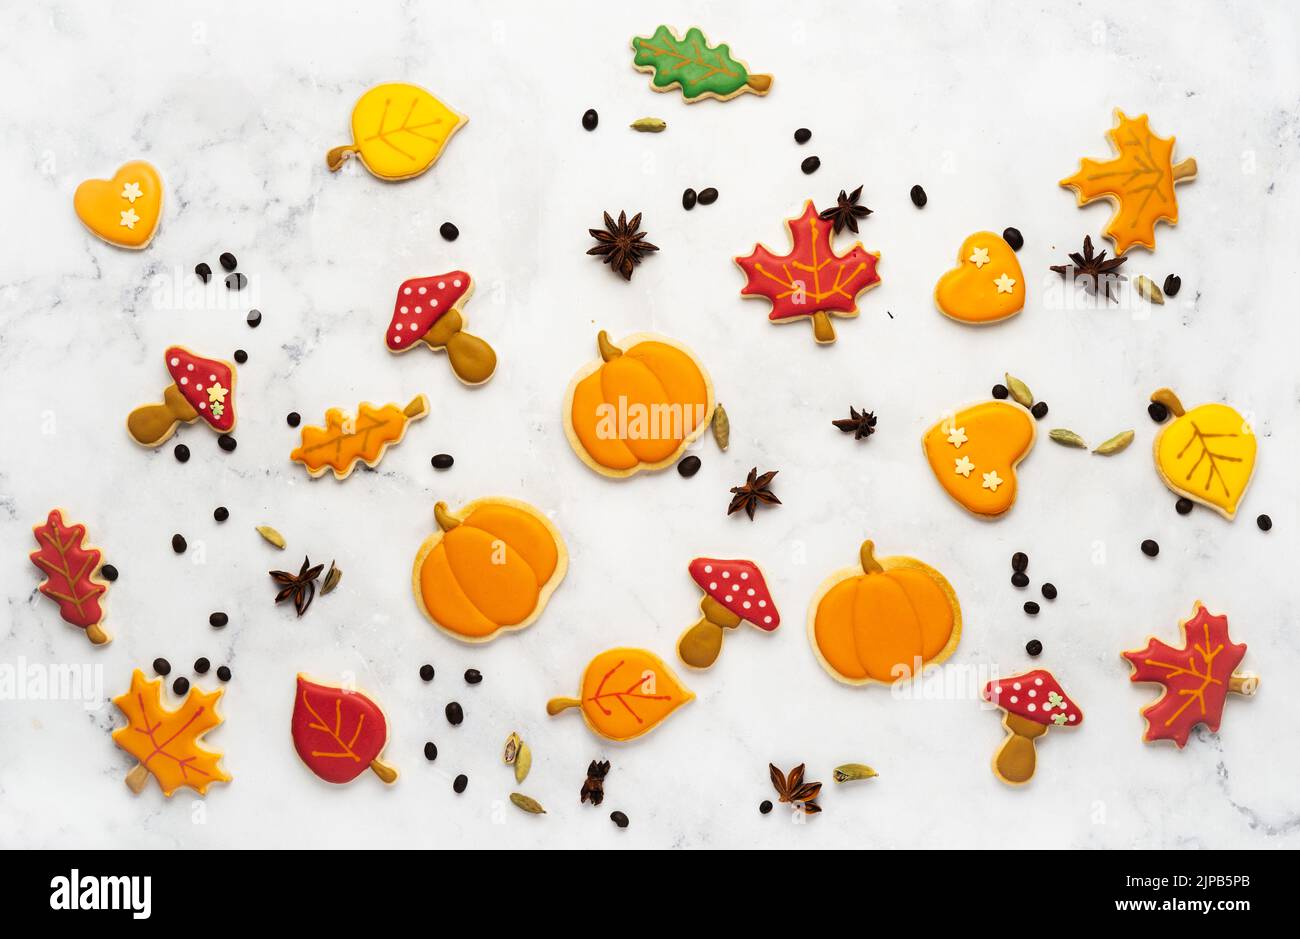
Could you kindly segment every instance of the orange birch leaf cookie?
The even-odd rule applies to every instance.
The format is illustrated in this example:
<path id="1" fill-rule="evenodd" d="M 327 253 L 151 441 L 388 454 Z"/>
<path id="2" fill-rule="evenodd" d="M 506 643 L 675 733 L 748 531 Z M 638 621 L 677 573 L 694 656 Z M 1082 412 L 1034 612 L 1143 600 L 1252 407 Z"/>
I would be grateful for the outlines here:
<path id="1" fill-rule="evenodd" d="M 1083 714 L 1076 704 L 1068 698 L 1054 676 L 1047 670 L 1037 669 L 1022 675 L 990 681 L 983 690 L 981 697 L 1005 711 L 1003 723 L 1008 735 L 994 756 L 993 772 L 1002 781 L 1011 785 L 1022 785 L 1031 779 L 1036 769 L 1036 740 L 1053 727 L 1075 727 L 1082 723 Z"/>
<path id="2" fill-rule="evenodd" d="M 111 179 L 88 179 L 79 184 L 74 194 L 74 210 L 85 226 L 96 236 L 113 245 L 136 250 L 146 248 L 155 234 L 161 215 L 164 189 L 160 175 L 152 165 L 144 161 L 133 161 L 122 165 Z"/>
<path id="3" fill-rule="evenodd" d="M 325 427 L 304 426 L 301 435 L 301 445 L 290 453 L 290 459 L 304 465 L 313 479 L 332 469 L 336 479 L 347 479 L 360 461 L 372 468 L 378 464 L 389 446 L 399 443 L 405 436 L 409 423 L 426 416 L 429 410 L 428 399 L 421 393 L 404 407 L 391 403 L 378 408 L 368 402 L 360 404 L 355 418 L 333 407 L 325 412 Z"/>
<path id="4" fill-rule="evenodd" d="M 1036 421 L 1027 409 L 1016 403 L 1005 400 L 988 400 L 963 409 L 935 424 L 923 436 L 923 447 L 928 462 L 936 478 L 951 497 L 970 512 L 985 518 L 995 518 L 1007 512 L 1014 504 L 1018 489 L 1016 467 L 1032 448 L 1036 438 Z"/>
<path id="5" fill-rule="evenodd" d="M 1176 164 L 1171 163 L 1176 138 L 1160 138 L 1151 132 L 1146 114 L 1130 119 L 1118 108 L 1114 112 L 1116 125 L 1106 133 L 1116 155 L 1106 162 L 1084 158 L 1077 173 L 1060 181 L 1060 185 L 1074 190 L 1080 207 L 1102 197 L 1115 202 L 1115 210 L 1103 233 L 1114 242 L 1116 254 L 1122 255 L 1136 243 L 1154 251 L 1156 224 L 1163 220 L 1175 225 L 1179 221 L 1175 184 L 1195 177 L 1197 170 L 1196 160 L 1188 158 Z"/>
<path id="6" fill-rule="evenodd" d="M 595 733 L 613 741 L 627 741 L 649 732 L 680 706 L 694 699 L 694 694 L 683 686 L 671 670 L 657 655 L 643 649 L 617 648 L 600 653 L 589 664 L 583 676 L 579 698 L 553 698 L 547 704 L 547 714 L 554 716 L 569 708 L 579 708 L 587 725 Z"/>
<path id="7" fill-rule="evenodd" d="M 112 732 L 116 744 L 140 761 L 126 777 L 127 785 L 136 793 L 141 792 L 151 773 L 157 779 L 165 796 L 170 797 L 179 787 L 188 786 L 203 795 L 213 782 L 229 782 L 231 777 L 222 770 L 219 763 L 223 754 L 205 749 L 199 743 L 205 733 L 224 722 L 216 707 L 224 691 L 220 689 L 206 694 L 193 684 L 181 706 L 175 710 L 168 710 L 162 701 L 163 681 L 160 677 L 149 682 L 140 670 L 135 669 L 129 692 L 112 699 L 128 720 L 127 725 Z"/>
<path id="8" fill-rule="evenodd" d="M 415 558 L 412 581 L 415 598 L 423 615 L 447 634 L 466 642 L 487 642 L 503 631 L 522 630 L 538 618 L 567 571 L 568 554 L 559 531 L 541 511 L 526 503 L 498 496 L 475 500 L 452 514 L 444 502 L 437 502 L 434 512 L 438 530 L 423 542 Z"/>
<path id="9" fill-rule="evenodd" d="M 946 272 L 937 282 L 934 293 L 936 305 L 943 314 L 957 321 L 978 325 L 990 324 L 1013 316 L 1023 308 L 1026 294 L 1023 274 L 1013 248 L 1000 236 L 986 230 L 970 235 L 962 244 L 957 256 L 958 266 Z"/>
<path id="10" fill-rule="evenodd" d="M 1240 413 L 1227 405 L 1216 403 L 1204 404 L 1187 411 L 1172 390 L 1163 387 L 1152 394 L 1151 400 L 1164 405 L 1176 419 L 1160 429 L 1153 444 L 1154 459 L 1160 477 L 1171 490 L 1210 508 L 1231 521 L 1252 478 L 1256 460 L 1257 440 L 1250 425 Z"/>
<path id="11" fill-rule="evenodd" d="M 295 703 L 291 721 L 291 732 L 296 752 L 312 772 L 328 782 L 339 784 L 350 782 L 369 768 L 385 783 L 393 784 L 398 776 L 397 770 L 379 760 L 388 740 L 388 725 L 383 711 L 368 696 L 353 690 L 314 683 L 298 674 Z"/>
<path id="12" fill-rule="evenodd" d="M 55 509 L 50 511 L 45 524 L 33 527 L 33 534 L 40 548 L 29 555 L 31 562 L 47 576 L 37 588 L 40 592 L 58 604 L 62 618 L 72 625 L 84 630 L 90 641 L 97 645 L 109 642 L 110 638 L 101 625 L 105 615 L 100 599 L 108 588 L 108 583 L 96 575 L 101 567 L 102 555 L 99 550 L 85 543 L 86 529 L 83 524 L 65 525 L 61 510 Z"/>

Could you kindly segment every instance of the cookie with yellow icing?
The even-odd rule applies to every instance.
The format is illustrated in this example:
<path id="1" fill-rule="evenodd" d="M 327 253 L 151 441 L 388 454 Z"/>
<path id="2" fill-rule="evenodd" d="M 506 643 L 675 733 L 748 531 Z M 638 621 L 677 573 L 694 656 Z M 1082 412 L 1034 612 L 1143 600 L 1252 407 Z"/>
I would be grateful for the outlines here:
<path id="1" fill-rule="evenodd" d="M 989 400 L 972 405 L 944 418 L 929 429 L 923 437 L 923 449 L 931 470 L 944 489 L 957 503 L 978 516 L 993 519 L 1007 512 L 1015 502 L 1018 485 L 1016 470 L 1018 465 L 1031 450 L 1036 438 L 1036 422 L 1028 410 L 1010 400 Z"/>
<path id="2" fill-rule="evenodd" d="M 1154 460 L 1160 477 L 1172 491 L 1210 508 L 1231 521 L 1250 483 L 1256 462 L 1257 440 L 1251 426 L 1239 412 L 1226 404 L 1208 403 L 1186 410 L 1172 390 L 1163 387 L 1152 394 L 1151 400 L 1165 405 L 1176 418 L 1157 433 L 1153 447 Z"/>
<path id="3" fill-rule="evenodd" d="M 452 637 L 467 642 L 487 642 L 503 631 L 521 630 L 532 624 L 542 613 L 550 597 L 565 576 L 569 556 L 559 530 L 540 510 L 526 503 L 502 497 L 474 500 L 453 513 L 443 501 L 434 505 L 438 530 L 424 541 L 416 553 L 411 583 L 418 607 L 433 624 Z"/>
<path id="4" fill-rule="evenodd" d="M 1024 276 L 1013 249 L 1001 236 L 987 231 L 979 231 L 964 240 L 958 253 L 956 267 L 946 272 L 937 282 L 934 294 L 937 307 L 945 315 L 957 321 L 978 325 L 998 322 L 1016 314 L 1023 308 L 1025 301 Z"/>
<path id="5" fill-rule="evenodd" d="M 156 168 L 144 160 L 135 160 L 122 165 L 111 179 L 88 179 L 79 184 L 74 194 L 74 210 L 81 221 L 96 236 L 113 245 L 138 250 L 147 247 L 155 234 L 161 215 L 164 191 L 161 177 Z"/>
<path id="6" fill-rule="evenodd" d="M 372 88 L 359 99 L 352 112 L 351 123 L 353 143 L 329 149 L 326 158 L 328 167 L 332 172 L 340 169 L 348 158 L 355 154 L 374 176 L 391 181 L 410 179 L 427 171 L 437 160 L 450 139 L 469 119 L 458 113 L 423 88 L 407 83 L 385 83 Z"/>

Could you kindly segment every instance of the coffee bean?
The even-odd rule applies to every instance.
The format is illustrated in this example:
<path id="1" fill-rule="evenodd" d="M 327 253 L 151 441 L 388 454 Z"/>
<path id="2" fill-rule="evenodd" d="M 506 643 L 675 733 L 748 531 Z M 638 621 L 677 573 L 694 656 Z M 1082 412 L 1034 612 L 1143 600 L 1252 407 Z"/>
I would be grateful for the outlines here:
<path id="1" fill-rule="evenodd" d="M 225 279 L 225 284 L 228 289 L 239 291 L 243 289 L 247 283 L 247 277 L 242 273 L 236 272 L 228 275 Z"/>
<path id="2" fill-rule="evenodd" d="M 1146 556 L 1154 558 L 1158 555 L 1160 549 L 1158 543 L 1151 539 L 1146 539 L 1141 544 L 1141 550 Z"/>
<path id="3" fill-rule="evenodd" d="M 223 628 L 229 623 L 228 615 L 224 612 L 217 611 L 210 614 L 209 623 L 212 628 Z"/>
<path id="4" fill-rule="evenodd" d="M 1012 556 L 1011 561 L 1011 565 L 1014 571 L 1021 572 L 1026 571 L 1028 566 L 1029 560 L 1027 555 L 1023 552 L 1015 552 Z"/>
<path id="5" fill-rule="evenodd" d="M 181 463 L 184 463 L 188 461 L 190 457 L 190 450 L 185 444 L 178 444 L 174 449 L 174 456 L 177 461 Z"/>
<path id="6" fill-rule="evenodd" d="M 248 359 L 248 355 L 246 351 L 242 349 L 237 349 L 234 353 L 234 358 L 237 364 L 245 364 Z"/>
<path id="7" fill-rule="evenodd" d="M 598 112 L 594 109 L 589 109 L 584 112 L 581 121 L 583 127 L 588 131 L 594 131 L 598 125 L 599 119 Z"/>
<path id="8" fill-rule="evenodd" d="M 1149 403 L 1147 410 L 1149 415 L 1154 422 L 1159 423 L 1165 422 L 1169 416 L 1169 412 L 1167 406 L 1160 402 L 1153 401 Z"/>
<path id="9" fill-rule="evenodd" d="M 169 662 L 164 658 L 155 658 L 152 664 L 153 669 L 157 675 L 165 677 L 170 673 L 171 667 Z"/>
<path id="10" fill-rule="evenodd" d="M 811 138 L 812 134 L 811 130 L 804 128 L 799 128 L 793 134 L 795 142 L 801 145 L 807 143 Z"/>
<path id="11" fill-rule="evenodd" d="M 801 165 L 801 169 L 804 174 L 811 174 L 817 171 L 820 166 L 820 159 L 816 156 L 810 156 L 802 161 Z"/>
<path id="12" fill-rule="evenodd" d="M 259 310 L 253 309 L 247 315 L 246 319 L 247 325 L 251 328 L 257 328 L 260 324 L 262 320 L 262 315 Z"/>
<path id="13" fill-rule="evenodd" d="M 1043 648 L 1042 644 L 1039 640 L 1035 639 L 1027 643 L 1025 648 L 1028 655 L 1032 657 L 1036 657 L 1040 655 Z"/>
<path id="14" fill-rule="evenodd" d="M 1013 227 L 1009 227 L 1004 230 L 1003 235 L 1004 240 L 1010 245 L 1013 250 L 1018 252 L 1023 247 L 1024 241 L 1023 236 L 1019 230 Z"/>
<path id="15" fill-rule="evenodd" d="M 420 667 L 419 672 L 420 677 L 423 681 L 428 682 L 432 681 L 435 676 L 435 671 L 432 665 L 426 663 Z"/>
<path id="16" fill-rule="evenodd" d="M 423 752 L 426 760 L 431 761 L 436 760 L 438 753 L 436 745 L 431 741 L 425 743 Z"/>
<path id="17" fill-rule="evenodd" d="M 454 459 L 450 454 L 443 453 L 432 456 L 431 463 L 432 467 L 439 470 L 449 469 L 454 463 Z"/>
<path id="18" fill-rule="evenodd" d="M 1257 517 L 1256 521 L 1258 528 L 1262 531 L 1267 532 L 1271 530 L 1272 526 L 1272 519 L 1266 514 L 1262 514 Z"/>
<path id="19" fill-rule="evenodd" d="M 696 191 L 692 188 L 687 188 L 683 193 L 681 201 L 684 209 L 688 211 L 693 209 L 697 203 L 698 197 Z"/>
<path id="20" fill-rule="evenodd" d="M 440 227 L 439 232 L 442 238 L 449 242 L 454 242 L 459 236 L 459 231 L 456 225 L 448 221 L 443 223 Z"/>
<path id="21" fill-rule="evenodd" d="M 195 273 L 200 279 L 205 284 L 209 282 L 212 275 L 212 271 L 209 265 L 205 262 L 200 262 L 194 269 Z"/>
<path id="22" fill-rule="evenodd" d="M 237 440 L 229 434 L 223 434 L 218 437 L 219 447 L 226 452 L 233 452 L 237 446 Z"/>
<path id="23" fill-rule="evenodd" d="M 231 681 L 232 673 L 228 666 L 219 666 L 216 672 L 218 679 L 223 682 Z"/>
<path id="24" fill-rule="evenodd" d="M 1026 601 L 1023 606 L 1024 612 L 1030 616 L 1037 615 L 1040 611 L 1040 607 L 1038 603 L 1034 601 Z"/>
<path id="25" fill-rule="evenodd" d="M 914 185 L 910 191 L 910 199 L 917 208 L 922 208 L 928 203 L 928 198 L 924 189 L 919 185 Z"/>
<path id="26" fill-rule="evenodd" d="M 1176 512 L 1181 515 L 1187 515 L 1193 510 L 1194 504 L 1191 499 L 1184 497 L 1180 497 L 1175 504 Z"/>
<path id="27" fill-rule="evenodd" d="M 118 569 L 111 564 L 104 564 L 101 568 L 99 573 L 102 578 L 109 582 L 114 582 L 118 579 L 119 575 Z"/>
<path id="28" fill-rule="evenodd" d="M 773 803 L 769 800 L 763 800 L 760 804 L 759 809 L 760 813 L 765 815 L 771 812 L 773 808 Z"/>
<path id="29" fill-rule="evenodd" d="M 716 188 L 710 187 L 703 190 L 699 193 L 698 200 L 700 205 L 708 206 L 716 202 L 719 194 Z"/>
<path id="30" fill-rule="evenodd" d="M 289 427 L 298 427 L 301 421 L 301 415 L 297 412 L 290 412 L 285 419 Z"/>
<path id="31" fill-rule="evenodd" d="M 1011 578 L 1011 583 L 1018 588 L 1024 588 L 1028 586 L 1029 582 L 1028 576 L 1024 572 L 1016 571 Z"/>
<path id="32" fill-rule="evenodd" d="M 225 522 L 229 517 L 229 511 L 225 506 L 220 506 L 215 509 L 213 514 L 214 518 L 217 522 Z"/>
<path id="33" fill-rule="evenodd" d="M 992 389 L 992 397 L 999 400 L 1005 400 L 1009 395 L 1009 391 L 1006 386 L 999 384 L 995 384 Z"/>
<path id="34" fill-rule="evenodd" d="M 626 814 L 620 811 L 615 811 L 610 814 L 611 821 L 620 829 L 626 829 L 629 824 L 629 820 Z"/>
<path id="35" fill-rule="evenodd" d="M 1057 598 L 1058 594 L 1057 588 L 1052 583 L 1048 582 L 1042 585 L 1041 592 L 1044 598 L 1048 600 L 1054 600 Z"/>
<path id="36" fill-rule="evenodd" d="M 1048 414 L 1049 409 L 1047 403 L 1043 401 L 1038 401 L 1031 407 L 1031 413 L 1036 419 L 1041 420 Z"/>
<path id="37" fill-rule="evenodd" d="M 190 690 L 190 681 L 182 675 L 173 681 L 172 689 L 177 696 L 183 696 Z"/>
<path id="38" fill-rule="evenodd" d="M 464 674 L 464 680 L 471 685 L 476 685 L 482 682 L 482 673 L 477 669 L 472 668 L 466 670 Z"/>
<path id="39" fill-rule="evenodd" d="M 1166 277 L 1163 283 L 1163 292 L 1167 298 L 1172 298 L 1176 296 L 1181 288 L 1181 278 L 1177 275 L 1171 274 Z"/>
<path id="40" fill-rule="evenodd" d="M 464 714 L 462 706 L 457 702 L 453 701 L 445 706 L 445 715 L 448 722 L 454 726 L 459 725 L 463 722 Z"/>
<path id="41" fill-rule="evenodd" d="M 677 470 L 680 475 L 685 478 L 689 478 L 695 475 L 699 470 L 701 466 L 701 461 L 699 457 L 694 455 L 686 455 L 677 465 Z"/>
<path id="42" fill-rule="evenodd" d="M 194 671 L 199 674 L 206 674 L 210 668 L 210 662 L 208 658 L 204 657 L 199 657 L 194 664 Z"/>
<path id="43" fill-rule="evenodd" d="M 228 272 L 234 271 L 238 263 L 236 258 L 232 253 L 226 252 L 220 255 L 219 260 L 221 267 Z"/>
<path id="44" fill-rule="evenodd" d="M 187 543 L 185 538 L 179 534 L 174 534 L 171 540 L 171 543 L 173 551 L 178 554 L 183 554 L 187 549 Z"/>
<path id="45" fill-rule="evenodd" d="M 453 790 L 458 794 L 463 793 L 466 789 L 468 785 L 468 776 L 461 774 L 456 776 L 453 785 Z"/>

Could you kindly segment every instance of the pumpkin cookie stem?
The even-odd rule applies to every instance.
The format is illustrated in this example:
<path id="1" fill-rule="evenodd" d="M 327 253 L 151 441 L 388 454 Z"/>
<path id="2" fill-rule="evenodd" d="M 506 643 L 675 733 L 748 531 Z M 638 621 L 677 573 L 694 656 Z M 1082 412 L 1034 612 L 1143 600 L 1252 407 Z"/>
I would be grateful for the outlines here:
<path id="1" fill-rule="evenodd" d="M 447 508 L 446 503 L 440 501 L 435 504 L 434 512 L 436 521 L 439 526 L 444 532 L 449 531 L 461 524 L 460 520 L 451 515 Z"/>
<path id="2" fill-rule="evenodd" d="M 341 146 L 330 149 L 327 153 L 326 159 L 328 168 L 332 172 L 338 171 L 351 154 L 359 152 L 359 147 L 352 143 L 351 145 Z"/>
<path id="3" fill-rule="evenodd" d="M 384 783 L 391 784 L 395 782 L 398 776 L 397 770 L 376 758 L 370 762 L 370 768 Z"/>
<path id="4" fill-rule="evenodd" d="M 558 697 L 549 700 L 546 707 L 548 715 L 554 716 L 567 709 L 581 706 L 581 700 L 567 697 Z"/>
<path id="5" fill-rule="evenodd" d="M 1195 159 L 1190 157 L 1172 166 L 1172 179 L 1176 181 L 1196 176 L 1198 168 Z"/>
<path id="6" fill-rule="evenodd" d="M 1248 673 L 1241 674 L 1235 673 L 1230 676 L 1228 688 L 1229 692 L 1246 696 L 1253 696 L 1257 691 L 1261 680 L 1259 676 Z"/>
<path id="7" fill-rule="evenodd" d="M 1178 397 L 1170 388 L 1160 388 L 1151 395 L 1150 400 L 1165 405 L 1172 414 L 1176 417 L 1180 417 L 1184 415 L 1185 409 Z"/>
<path id="8" fill-rule="evenodd" d="M 603 361 L 607 362 L 622 355 L 622 350 L 615 346 L 610 342 L 606 331 L 602 330 L 598 334 L 598 347 Z"/>
<path id="9" fill-rule="evenodd" d="M 874 542 L 868 539 L 864 541 L 860 549 L 860 561 L 863 571 L 868 574 L 878 573 L 882 573 L 884 569 L 880 563 L 874 558 Z"/>

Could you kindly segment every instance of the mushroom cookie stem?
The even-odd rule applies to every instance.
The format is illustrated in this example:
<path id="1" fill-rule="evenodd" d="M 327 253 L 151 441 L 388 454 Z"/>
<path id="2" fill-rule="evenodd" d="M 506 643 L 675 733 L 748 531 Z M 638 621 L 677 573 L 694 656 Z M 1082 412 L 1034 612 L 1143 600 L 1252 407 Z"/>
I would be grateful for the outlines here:
<path id="1" fill-rule="evenodd" d="M 742 621 L 740 617 L 732 613 L 711 597 L 705 596 L 701 601 L 700 607 L 704 617 L 682 635 L 678 644 L 678 655 L 684 663 L 695 668 L 708 668 L 715 662 L 721 650 L 725 629 L 738 627 Z"/>
<path id="2" fill-rule="evenodd" d="M 1036 765 L 1035 739 L 1047 733 L 1047 727 L 1027 719 L 1008 713 L 1003 722 L 1009 734 L 996 755 L 995 764 L 999 776 L 1008 783 L 1023 784 L 1033 777 Z"/>
<path id="3" fill-rule="evenodd" d="M 186 400 L 175 384 L 167 387 L 163 393 L 163 402 L 139 406 L 128 415 L 128 430 L 133 439 L 143 446 L 151 446 L 164 441 L 170 436 L 178 423 L 189 423 L 197 419 L 198 413 Z"/>
<path id="4" fill-rule="evenodd" d="M 386 335 L 386 344 L 391 352 L 402 353 L 423 343 L 434 351 L 446 350 L 453 370 L 459 380 L 470 385 L 482 384 L 492 377 L 497 365 L 497 354 L 487 342 L 465 331 L 466 316 L 462 309 L 472 293 L 474 284 L 469 272 L 456 270 L 432 276 L 408 279 L 399 286 L 390 323 Z"/>
<path id="5" fill-rule="evenodd" d="M 753 561 L 738 559 L 695 558 L 688 566 L 689 574 L 704 594 L 700 603 L 702 618 L 679 637 L 677 649 L 680 660 L 690 667 L 702 669 L 712 666 L 720 655 L 725 629 L 735 629 L 742 622 L 748 622 L 760 629 L 770 632 L 779 626 L 780 617 L 761 570 Z"/>
<path id="6" fill-rule="evenodd" d="M 1046 670 L 1037 669 L 1020 675 L 991 681 L 983 688 L 982 697 L 1004 711 L 1003 725 L 1009 733 L 993 759 L 993 773 L 1004 782 L 1013 785 L 1026 784 L 1036 771 L 1035 740 L 1053 727 L 1073 727 L 1082 723 L 1083 713 L 1066 694 L 1053 675 Z"/>
<path id="7" fill-rule="evenodd" d="M 452 369 L 460 380 L 471 385 L 481 384 L 491 377 L 495 370 L 497 362 L 496 352 L 485 340 L 463 331 L 463 320 L 458 310 L 452 310 L 437 321 L 421 339 L 433 350 L 446 349 Z"/>

